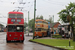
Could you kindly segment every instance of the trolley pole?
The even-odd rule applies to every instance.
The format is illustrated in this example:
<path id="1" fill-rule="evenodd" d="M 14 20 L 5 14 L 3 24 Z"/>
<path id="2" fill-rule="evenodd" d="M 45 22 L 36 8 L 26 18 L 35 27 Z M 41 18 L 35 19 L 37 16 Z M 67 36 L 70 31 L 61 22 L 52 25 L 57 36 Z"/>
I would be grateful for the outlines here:
<path id="1" fill-rule="evenodd" d="M 29 10 L 28 12 L 28 37 L 29 35 Z"/>
<path id="2" fill-rule="evenodd" d="M 34 0 L 34 23 L 33 34 L 33 38 L 34 40 L 35 28 L 35 22 L 36 10 L 36 0 Z"/>

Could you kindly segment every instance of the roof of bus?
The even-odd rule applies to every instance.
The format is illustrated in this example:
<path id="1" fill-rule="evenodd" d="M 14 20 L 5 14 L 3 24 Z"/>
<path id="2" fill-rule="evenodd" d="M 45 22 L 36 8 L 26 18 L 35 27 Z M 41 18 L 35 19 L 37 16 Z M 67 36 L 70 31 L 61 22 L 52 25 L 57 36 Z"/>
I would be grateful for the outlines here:
<path id="1" fill-rule="evenodd" d="M 48 23 L 46 20 L 41 19 L 37 19 L 34 21 L 44 21 Z"/>
<path id="2" fill-rule="evenodd" d="M 13 12 L 8 12 L 8 14 L 24 14 L 21 12 L 15 12 L 11 11 Z"/>

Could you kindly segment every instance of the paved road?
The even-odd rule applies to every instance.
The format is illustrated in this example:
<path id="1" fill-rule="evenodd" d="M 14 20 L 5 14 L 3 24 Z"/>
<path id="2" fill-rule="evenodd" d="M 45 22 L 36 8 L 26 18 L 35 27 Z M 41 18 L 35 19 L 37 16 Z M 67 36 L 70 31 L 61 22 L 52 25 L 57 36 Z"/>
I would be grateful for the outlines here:
<path id="1" fill-rule="evenodd" d="M 0 32 L 0 50 L 59 50 L 57 49 L 56 49 L 49 47 L 38 44 L 27 41 L 30 39 L 32 39 L 32 37 L 25 36 L 25 40 L 24 43 L 18 43 L 20 42 L 16 43 L 12 42 L 13 43 L 6 43 L 6 32 Z"/>

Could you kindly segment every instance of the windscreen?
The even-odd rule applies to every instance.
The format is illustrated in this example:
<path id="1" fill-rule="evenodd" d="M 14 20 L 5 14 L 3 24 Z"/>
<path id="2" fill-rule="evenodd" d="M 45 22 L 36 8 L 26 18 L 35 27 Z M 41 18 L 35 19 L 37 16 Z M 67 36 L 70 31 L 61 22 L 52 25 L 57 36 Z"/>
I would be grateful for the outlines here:
<path id="1" fill-rule="evenodd" d="M 41 28 L 37 28 L 34 30 L 38 31 L 41 31 Z"/>
<path id="2" fill-rule="evenodd" d="M 23 32 L 23 26 L 21 26 L 9 25 L 8 28 L 8 32 Z"/>
<path id="3" fill-rule="evenodd" d="M 16 30 L 16 26 L 12 25 L 9 25 L 8 28 L 8 32 L 15 32 Z"/>
<path id="4" fill-rule="evenodd" d="M 23 32 L 23 26 L 16 26 L 16 32 Z"/>

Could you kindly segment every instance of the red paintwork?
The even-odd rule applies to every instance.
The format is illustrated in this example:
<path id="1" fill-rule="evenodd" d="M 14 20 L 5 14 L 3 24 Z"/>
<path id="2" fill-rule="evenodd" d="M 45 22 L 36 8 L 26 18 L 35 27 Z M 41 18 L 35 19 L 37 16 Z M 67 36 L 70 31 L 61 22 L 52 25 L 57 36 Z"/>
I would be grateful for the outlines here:
<path id="1" fill-rule="evenodd" d="M 8 41 L 13 40 L 21 40 L 19 39 L 23 40 L 24 34 L 24 32 L 7 32 L 7 39 Z M 12 37 L 9 36 L 10 34 L 11 36 Z M 20 36 L 21 34 L 22 36 L 23 37 Z M 13 39 L 16 38 L 18 39 Z"/>
<path id="2" fill-rule="evenodd" d="M 8 24 L 13 24 L 14 22 L 11 22 L 11 19 L 14 19 L 17 20 L 16 18 L 8 18 L 8 22 L 7 22 Z M 21 18 L 21 22 L 18 22 L 19 24 L 24 24 L 24 19 Z M 17 21 L 16 21 L 17 22 Z"/>
<path id="3" fill-rule="evenodd" d="M 24 40 L 24 32 L 7 32 L 7 41 L 16 40 Z M 13 18 L 8 18 L 7 24 L 9 25 L 10 23 L 12 25 L 14 22 L 11 22 L 11 19 L 15 19 L 15 23 L 16 21 L 17 23 L 16 19 L 17 21 L 17 18 Z M 24 26 L 24 21 L 24 19 L 22 18 L 18 18 L 19 19 L 21 19 L 21 22 L 19 22 L 18 21 L 18 25 L 20 24 L 23 24 L 22 26 Z M 24 14 L 21 12 L 10 12 L 7 14 Z M 16 26 L 17 26 L 17 24 L 13 24 Z M 11 33 L 11 37 L 9 36 Z M 21 34 L 22 36 L 23 37 L 20 36 Z M 13 39 L 16 38 L 18 39 Z M 8 29 L 8 28 L 7 27 L 7 29 Z M 24 29 L 23 28 L 23 30 L 24 30 Z"/>
<path id="4" fill-rule="evenodd" d="M 10 12 L 7 14 L 24 14 L 21 12 Z"/>

